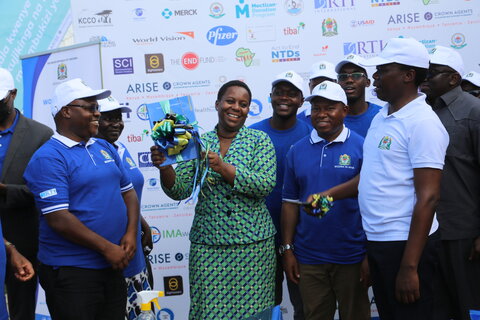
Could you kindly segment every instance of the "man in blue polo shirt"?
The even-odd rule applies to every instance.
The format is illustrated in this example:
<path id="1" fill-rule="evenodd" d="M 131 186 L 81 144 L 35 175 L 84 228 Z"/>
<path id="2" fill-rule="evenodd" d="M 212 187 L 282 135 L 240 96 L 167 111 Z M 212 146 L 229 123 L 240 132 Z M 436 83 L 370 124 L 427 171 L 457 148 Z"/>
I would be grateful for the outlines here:
<path id="1" fill-rule="evenodd" d="M 349 108 L 348 114 L 344 121 L 346 126 L 363 137 L 365 137 L 372 121 L 372 120 L 382 107 L 365 100 L 365 89 L 370 86 L 370 81 L 366 69 L 361 64 L 363 60 L 360 56 L 350 54 L 336 65 L 335 70 L 337 73 L 337 81 L 344 90 L 346 94 Z"/>
<path id="2" fill-rule="evenodd" d="M 291 146 L 310 133 L 309 126 L 302 121 L 298 121 L 296 117 L 297 112 L 303 101 L 303 78 L 294 71 L 287 71 L 278 75 L 272 83 L 272 91 L 270 95 L 273 112 L 272 117 L 256 123 L 249 127 L 266 132 L 269 136 L 274 144 L 277 162 L 276 185 L 274 189 L 266 199 L 266 203 L 277 231 L 276 238 L 276 247 L 278 248 L 281 242 L 280 220 L 282 201 L 282 193 L 283 179 L 285 167 L 285 157 Z M 296 284 L 287 279 L 287 283 L 290 300 L 294 308 L 294 320 L 303 320 L 303 307 L 299 290 Z M 283 269 L 281 256 L 277 253 L 277 263 L 275 293 L 275 304 L 278 305 L 282 302 Z"/>
<path id="3" fill-rule="evenodd" d="M 139 207 L 137 197 L 117 151 L 106 140 L 90 138 L 97 134 L 100 114 L 96 100 L 110 95 L 110 90 L 92 90 L 79 79 L 73 79 L 56 86 L 52 107 L 57 133 L 35 153 L 26 170 L 24 176 L 42 214 L 40 218 L 40 233 L 38 258 L 40 262 L 39 273 L 40 282 L 45 291 L 47 303 L 53 319 L 120 319 L 124 317 L 126 301 L 126 285 L 122 272 L 135 252 Z"/>
<path id="4" fill-rule="evenodd" d="M 283 260 L 286 272 L 291 281 L 298 282 L 304 306 L 305 319 L 333 319 L 337 303 L 340 315 L 343 320 L 370 319 L 370 310 L 367 289 L 361 282 L 361 264 L 365 256 L 365 235 L 362 228 L 357 198 L 351 198 L 337 201 L 325 217 L 321 219 L 308 215 L 297 203 L 306 201 L 311 194 L 326 190 L 338 184 L 348 181 L 359 174 L 362 163 L 362 152 L 363 138 L 344 126 L 343 122 L 348 112 L 346 95 L 340 85 L 330 81 L 324 81 L 312 90 L 312 94 L 306 100 L 311 102 L 311 117 L 314 128 L 310 135 L 302 139 L 291 148 L 287 155 L 283 191 L 282 195 L 283 199 L 281 223 Z"/>

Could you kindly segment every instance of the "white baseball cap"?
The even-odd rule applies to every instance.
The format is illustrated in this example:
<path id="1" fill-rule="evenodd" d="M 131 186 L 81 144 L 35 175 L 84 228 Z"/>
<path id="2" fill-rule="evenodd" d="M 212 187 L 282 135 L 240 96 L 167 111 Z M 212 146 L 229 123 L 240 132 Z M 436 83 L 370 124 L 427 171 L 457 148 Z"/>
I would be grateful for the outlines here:
<path id="1" fill-rule="evenodd" d="M 309 78 L 310 80 L 313 79 L 320 77 L 325 77 L 335 81 L 337 77 L 337 73 L 335 71 L 335 66 L 331 63 L 327 61 L 319 61 L 311 66 Z"/>
<path id="2" fill-rule="evenodd" d="M 360 56 L 353 54 L 349 54 L 335 66 L 335 70 L 338 74 L 339 73 L 342 67 L 346 64 L 350 63 L 360 67 L 364 69 L 365 59 Z"/>
<path id="3" fill-rule="evenodd" d="M 326 80 L 319 84 L 312 90 L 312 94 L 304 100 L 309 101 L 316 97 L 322 97 L 332 101 L 336 101 L 341 102 L 347 105 L 347 98 L 345 92 L 339 84 Z"/>
<path id="4" fill-rule="evenodd" d="M 470 71 L 470 72 L 464 75 L 462 79 L 470 82 L 475 85 L 475 86 L 480 87 L 480 73 L 478 73 L 474 71 Z"/>
<path id="5" fill-rule="evenodd" d="M 120 103 L 112 96 L 108 96 L 107 98 L 98 100 L 99 107 L 99 111 L 102 112 L 107 112 L 119 109 L 121 109 L 121 111 L 130 112 L 131 112 L 131 109 L 127 107 L 120 105 Z"/>
<path id="6" fill-rule="evenodd" d="M 464 65 L 463 60 L 460 54 L 454 49 L 442 46 L 435 46 L 430 53 L 430 63 L 433 64 L 444 65 L 450 67 L 461 75 L 465 74 L 464 73 Z"/>
<path id="7" fill-rule="evenodd" d="M 291 70 L 284 72 L 276 76 L 275 80 L 272 83 L 272 87 L 281 82 L 288 82 L 295 86 L 298 89 L 303 92 L 303 83 L 304 81 L 302 77 L 297 73 L 294 71 Z"/>
<path id="8" fill-rule="evenodd" d="M 95 90 L 89 87 L 79 78 L 77 78 L 64 82 L 60 84 L 55 88 L 51 106 L 51 112 L 54 117 L 61 109 L 63 107 L 75 100 L 84 98 L 93 97 L 98 99 L 102 99 L 107 97 L 111 94 L 111 90 Z"/>
<path id="9" fill-rule="evenodd" d="M 7 97 L 8 92 L 11 90 L 15 89 L 14 81 L 12 76 L 10 72 L 6 69 L 2 68 L 0 68 L 0 100 L 2 100 Z"/>
<path id="10" fill-rule="evenodd" d="M 364 66 L 375 66 L 393 63 L 403 64 L 404 65 L 427 69 L 429 68 L 429 59 L 430 59 L 428 51 L 425 46 L 413 38 L 391 38 L 382 51 L 377 56 L 365 61 Z"/>

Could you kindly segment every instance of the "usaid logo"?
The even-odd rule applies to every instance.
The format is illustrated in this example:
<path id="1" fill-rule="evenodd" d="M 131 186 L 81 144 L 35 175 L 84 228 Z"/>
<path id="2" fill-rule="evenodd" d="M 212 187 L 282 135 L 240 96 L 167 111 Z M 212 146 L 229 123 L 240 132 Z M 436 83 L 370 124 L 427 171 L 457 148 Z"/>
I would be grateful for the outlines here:
<path id="1" fill-rule="evenodd" d="M 208 41 L 213 44 L 215 45 L 222 46 L 228 45 L 232 43 L 236 40 L 238 36 L 238 32 L 233 28 L 228 26 L 218 26 L 213 28 L 208 31 L 206 36 Z"/>
<path id="2" fill-rule="evenodd" d="M 114 73 L 115 75 L 122 74 L 132 74 L 134 73 L 133 62 L 133 58 L 131 57 L 127 57 L 123 58 L 113 58 Z"/>

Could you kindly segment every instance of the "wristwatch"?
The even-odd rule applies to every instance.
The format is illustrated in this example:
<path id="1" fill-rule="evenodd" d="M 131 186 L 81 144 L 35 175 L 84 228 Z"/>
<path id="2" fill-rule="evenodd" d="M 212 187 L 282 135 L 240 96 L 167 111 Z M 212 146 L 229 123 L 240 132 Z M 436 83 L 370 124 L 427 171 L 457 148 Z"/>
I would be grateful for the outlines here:
<path id="1" fill-rule="evenodd" d="M 286 244 L 284 245 L 280 245 L 279 248 L 279 254 L 282 255 L 284 254 L 286 250 L 292 250 L 293 252 L 294 248 L 293 244 Z"/>

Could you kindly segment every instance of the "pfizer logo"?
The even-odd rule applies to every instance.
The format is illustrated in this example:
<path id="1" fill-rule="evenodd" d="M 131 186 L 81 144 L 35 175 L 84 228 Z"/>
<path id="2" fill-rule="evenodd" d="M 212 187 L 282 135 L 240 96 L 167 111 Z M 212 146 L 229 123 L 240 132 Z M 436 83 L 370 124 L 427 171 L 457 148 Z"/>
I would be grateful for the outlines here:
<path id="1" fill-rule="evenodd" d="M 218 26 L 209 30 L 206 35 L 207 40 L 211 43 L 215 45 L 222 46 L 228 45 L 234 42 L 238 37 L 238 33 L 234 28 L 227 26 Z"/>

